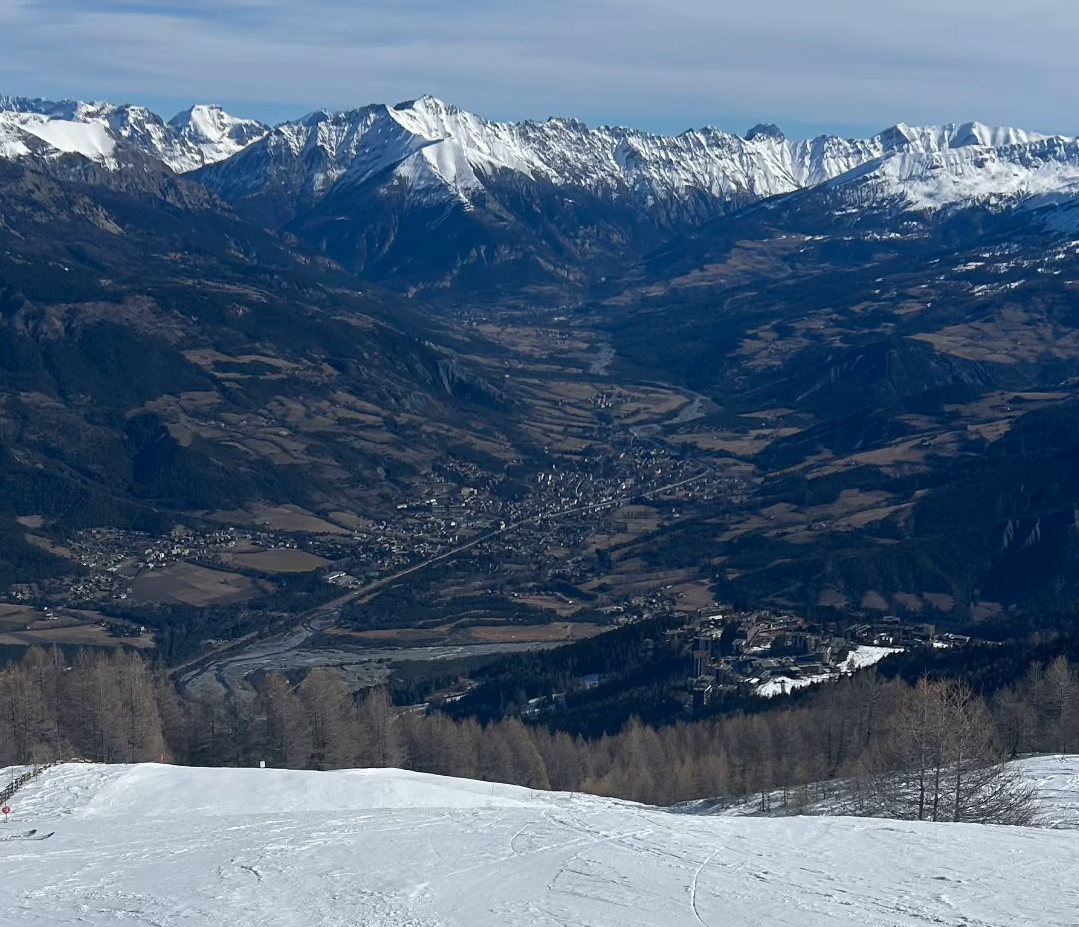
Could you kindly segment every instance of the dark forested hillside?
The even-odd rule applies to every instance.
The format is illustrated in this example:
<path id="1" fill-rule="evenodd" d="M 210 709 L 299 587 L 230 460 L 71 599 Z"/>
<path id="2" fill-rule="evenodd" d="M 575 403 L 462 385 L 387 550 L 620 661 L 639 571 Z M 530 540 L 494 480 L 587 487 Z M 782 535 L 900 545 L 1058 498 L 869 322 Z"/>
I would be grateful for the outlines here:
<path id="1" fill-rule="evenodd" d="M 69 567 L 22 541 L 14 517 L 40 517 L 60 535 L 90 527 L 169 528 L 179 512 L 229 510 L 252 502 L 331 506 L 357 493 L 384 493 L 386 473 L 409 468 L 408 454 L 353 447 L 347 429 L 326 426 L 301 438 L 289 455 L 254 444 L 241 423 L 258 419 L 263 427 L 297 428 L 280 418 L 283 406 L 362 403 L 400 420 L 398 435 L 412 453 L 422 453 L 425 439 L 413 420 L 443 421 L 466 432 L 497 417 L 504 400 L 496 388 L 455 354 L 455 337 L 439 324 L 280 239 L 242 221 L 206 189 L 158 169 L 147 174 L 0 161 L 0 519 L 6 539 L 0 559 L 0 584 L 31 581 Z"/>
<path id="2" fill-rule="evenodd" d="M 105 762 L 172 761 L 188 764 L 253 766 L 262 761 L 278 767 L 328 769 L 356 766 L 393 767 L 568 791 L 584 791 L 658 804 L 716 797 L 757 796 L 763 812 L 775 801 L 803 807 L 816 798 L 847 799 L 849 812 L 920 818 L 916 802 L 905 809 L 882 807 L 887 777 L 951 768 L 952 775 L 975 778 L 999 759 L 1035 751 L 1066 752 L 1079 748 L 1079 674 L 1065 657 L 1030 664 L 1024 675 L 987 698 L 962 683 L 922 679 L 912 686 L 871 675 L 843 682 L 776 710 L 655 728 L 634 718 L 614 736 L 587 740 L 509 719 L 483 727 L 474 720 L 455 721 L 440 713 L 397 713 L 382 689 L 355 700 L 333 672 L 316 668 L 298 687 L 279 676 L 267 675 L 250 698 L 209 696 L 179 700 L 167 680 L 134 654 L 80 654 L 70 664 L 59 652 L 31 651 L 18 667 L 0 670 L 0 764 L 43 762 L 74 757 Z M 930 819 L 1021 823 L 1008 816 L 1030 810 L 1019 800 L 982 817 L 950 811 Z M 979 743 L 979 752 L 964 755 L 958 773 L 950 765 L 955 743 Z M 1001 774 L 991 780 L 996 787 L 1015 785 Z"/>
<path id="3" fill-rule="evenodd" d="M 678 382 L 712 400 L 711 414 L 671 430 L 676 439 L 691 447 L 714 447 L 750 464 L 759 482 L 745 509 L 675 529 L 645 553 L 671 565 L 686 557 L 708 558 L 716 569 L 718 596 L 743 603 L 770 601 L 799 609 L 833 607 L 932 614 L 938 622 L 976 623 L 1015 607 L 1057 608 L 1075 598 L 1078 435 L 1072 429 L 1079 369 L 1075 324 L 1079 316 L 1079 253 L 1029 212 L 968 209 L 904 216 L 869 208 L 837 214 L 824 188 L 767 202 L 701 228 L 690 238 L 670 243 L 639 266 L 628 287 L 582 312 L 611 338 L 622 375 Z"/>

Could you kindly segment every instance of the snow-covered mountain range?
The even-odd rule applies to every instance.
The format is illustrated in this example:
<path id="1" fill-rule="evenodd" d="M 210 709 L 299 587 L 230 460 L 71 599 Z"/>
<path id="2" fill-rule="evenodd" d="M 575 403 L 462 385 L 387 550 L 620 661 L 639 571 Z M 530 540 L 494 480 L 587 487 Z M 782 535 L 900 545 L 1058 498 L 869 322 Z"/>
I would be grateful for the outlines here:
<path id="1" fill-rule="evenodd" d="M 196 106 L 167 122 L 143 107 L 0 98 L 0 157 L 50 162 L 75 153 L 114 171 L 155 162 L 203 183 L 244 216 L 262 226 L 286 230 L 351 270 L 413 290 L 452 287 L 481 267 L 485 286 L 532 281 L 552 294 L 617 272 L 669 240 L 750 204 L 783 196 L 810 196 L 799 208 L 828 218 L 876 211 L 887 217 L 912 210 L 931 215 L 970 205 L 1000 208 L 1073 202 L 1079 194 L 1079 140 L 970 123 L 933 127 L 896 125 L 867 140 L 827 136 L 791 142 L 774 126 L 758 125 L 743 137 L 707 127 L 670 137 L 617 127 L 590 128 L 572 118 L 497 124 L 431 97 L 390 106 L 374 105 L 347 112 L 322 111 L 273 127 L 230 116 L 217 106 Z"/>
<path id="2" fill-rule="evenodd" d="M 317 200 L 338 186 L 354 187 L 376 179 L 402 186 L 414 197 L 427 201 L 457 201 L 469 205 L 484 194 L 490 181 L 501 174 L 599 194 L 627 197 L 643 208 L 658 210 L 702 194 L 720 201 L 754 199 L 787 192 L 831 179 L 880 155 L 873 143 L 829 138 L 795 143 L 766 135 L 747 140 L 711 128 L 670 137 L 606 126 L 594 130 L 574 120 L 552 119 L 545 122 L 492 123 L 430 97 L 392 107 L 379 105 L 344 113 L 320 112 L 278 127 L 227 166 L 205 175 L 210 183 L 233 196 L 252 195 L 275 183 L 287 185 L 297 195 Z"/>
<path id="3" fill-rule="evenodd" d="M 270 128 L 256 121 L 238 119 L 227 114 L 219 106 L 199 105 L 179 114 L 166 124 L 157 114 L 139 106 L 32 99 L 0 96 L 0 156 L 7 158 L 35 156 L 53 158 L 66 154 L 78 154 L 111 168 L 118 168 L 124 151 L 138 151 L 161 162 L 177 173 L 184 173 L 230 157 L 266 134 Z"/>
<path id="4" fill-rule="evenodd" d="M 152 156 L 180 174 L 234 159 L 206 177 L 212 184 L 234 195 L 251 195 L 273 185 L 316 201 L 338 185 L 360 185 L 376 177 L 402 185 L 418 199 L 472 203 L 492 176 L 505 171 L 530 180 L 628 198 L 662 216 L 672 206 L 696 197 L 739 202 L 787 193 L 842 178 L 853 181 L 871 174 L 888 193 L 906 193 L 913 207 L 934 207 L 965 199 L 1074 191 L 1079 184 L 1079 141 L 972 123 L 932 127 L 897 125 L 867 140 L 823 136 L 807 141 L 789 141 L 773 126 L 758 126 L 742 137 L 709 127 L 666 137 L 619 127 L 590 128 L 573 119 L 493 123 L 430 96 L 394 106 L 374 105 L 343 113 L 324 111 L 273 128 L 231 116 L 217 106 L 196 105 L 167 122 L 141 106 L 0 97 L 0 153 L 9 158 L 33 154 L 74 153 L 114 166 L 117 151 L 129 146 Z"/>

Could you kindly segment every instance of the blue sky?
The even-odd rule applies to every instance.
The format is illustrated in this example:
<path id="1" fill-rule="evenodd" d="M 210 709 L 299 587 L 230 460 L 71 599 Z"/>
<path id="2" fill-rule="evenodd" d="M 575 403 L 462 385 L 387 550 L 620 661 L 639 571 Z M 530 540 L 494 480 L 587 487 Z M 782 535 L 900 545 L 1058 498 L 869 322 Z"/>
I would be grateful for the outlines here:
<path id="1" fill-rule="evenodd" d="M 913 124 L 971 120 L 1079 135 L 1074 89 L 1079 83 L 1079 4 L 1074 0 L 897 0 L 884 5 L 858 0 L 469 0 L 177 0 L 0 0 L 0 93 L 144 103 L 167 117 L 194 102 L 220 102 L 237 115 L 280 121 L 320 107 L 344 109 L 372 102 L 394 102 L 431 93 L 489 118 L 510 119 L 573 115 L 592 124 L 619 123 L 667 133 L 708 124 L 739 132 L 758 121 L 776 121 L 791 135 L 868 134 L 901 120 Z"/>

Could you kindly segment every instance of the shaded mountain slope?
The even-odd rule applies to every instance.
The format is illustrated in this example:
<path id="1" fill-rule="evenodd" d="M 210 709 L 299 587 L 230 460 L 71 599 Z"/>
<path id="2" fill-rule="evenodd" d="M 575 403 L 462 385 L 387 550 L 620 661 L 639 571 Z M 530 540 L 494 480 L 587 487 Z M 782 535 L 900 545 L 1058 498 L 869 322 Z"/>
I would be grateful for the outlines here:
<path id="1" fill-rule="evenodd" d="M 165 524 L 180 511 L 232 508 L 259 501 L 301 503 L 319 509 L 364 500 L 374 507 L 398 477 L 415 471 L 445 453 L 427 425 L 440 424 L 467 444 L 470 429 L 499 421 L 504 398 L 457 355 L 458 338 L 388 295 L 357 286 L 356 280 L 238 218 L 204 188 L 163 171 L 128 174 L 62 160 L 40 167 L 30 163 L 0 163 L 0 440 L 4 487 L 0 507 L 6 518 L 39 516 L 59 529 L 107 525 Z M 382 435 L 375 444 L 350 423 L 362 421 Z"/>

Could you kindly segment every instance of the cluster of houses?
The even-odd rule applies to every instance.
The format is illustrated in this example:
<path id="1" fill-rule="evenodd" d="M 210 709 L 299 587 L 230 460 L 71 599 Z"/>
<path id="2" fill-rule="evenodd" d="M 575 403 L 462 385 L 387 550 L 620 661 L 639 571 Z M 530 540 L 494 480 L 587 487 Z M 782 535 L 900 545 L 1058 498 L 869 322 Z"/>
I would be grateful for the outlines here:
<path id="1" fill-rule="evenodd" d="M 953 646 L 970 640 L 952 635 L 938 636 L 933 624 L 906 623 L 893 616 L 845 625 L 835 622 L 815 623 L 796 616 L 768 611 L 739 612 L 729 608 L 706 612 L 685 627 L 671 633 L 692 658 L 693 668 L 689 682 L 692 698 L 687 710 L 699 711 L 720 694 L 751 691 L 766 696 L 781 694 L 854 671 L 897 651 L 936 646 Z"/>

